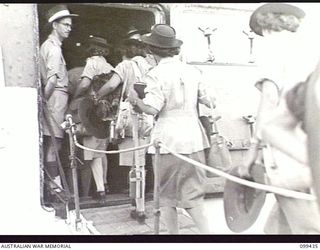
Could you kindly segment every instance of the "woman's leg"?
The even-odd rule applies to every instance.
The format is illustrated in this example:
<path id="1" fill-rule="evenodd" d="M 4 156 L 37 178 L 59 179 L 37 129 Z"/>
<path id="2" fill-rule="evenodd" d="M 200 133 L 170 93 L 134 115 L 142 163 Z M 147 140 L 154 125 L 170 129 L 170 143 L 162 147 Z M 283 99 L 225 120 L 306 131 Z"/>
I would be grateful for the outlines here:
<path id="1" fill-rule="evenodd" d="M 161 213 L 163 217 L 169 234 L 179 234 L 178 215 L 176 207 L 162 207 L 161 209 Z"/>
<path id="2" fill-rule="evenodd" d="M 108 167 L 108 163 L 106 154 L 105 153 L 101 159 L 102 160 L 103 174 L 103 180 L 105 185 L 107 185 L 107 179 Z"/>
<path id="3" fill-rule="evenodd" d="M 204 209 L 202 205 L 200 205 L 195 207 L 186 209 L 186 210 L 192 218 L 199 230 L 201 234 L 210 234 L 210 232 L 207 218 L 206 217 L 204 214 Z"/>
<path id="4" fill-rule="evenodd" d="M 103 192 L 105 191 L 103 178 L 103 174 L 102 159 L 100 158 L 94 158 L 91 163 L 91 167 L 93 174 L 94 179 L 97 187 L 97 192 Z"/>

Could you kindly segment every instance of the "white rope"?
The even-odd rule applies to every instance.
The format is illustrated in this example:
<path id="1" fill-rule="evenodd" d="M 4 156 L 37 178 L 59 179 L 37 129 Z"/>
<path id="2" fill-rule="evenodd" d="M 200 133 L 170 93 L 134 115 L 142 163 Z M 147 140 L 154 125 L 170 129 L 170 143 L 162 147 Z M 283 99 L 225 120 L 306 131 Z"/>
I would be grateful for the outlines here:
<path id="1" fill-rule="evenodd" d="M 142 149 L 147 148 L 152 145 L 153 145 L 153 143 L 149 143 L 149 144 L 142 145 L 138 147 L 131 148 L 120 150 L 109 151 L 101 150 L 92 149 L 84 146 L 77 142 L 76 136 L 73 136 L 74 142 L 76 146 L 84 150 L 85 150 L 93 152 L 109 154 L 115 154 L 128 152 Z"/>
<path id="2" fill-rule="evenodd" d="M 316 200 L 316 197 L 313 195 L 301 192 L 295 191 L 273 186 L 267 185 L 262 184 L 250 181 L 231 175 L 222 171 L 208 166 L 184 156 L 176 153 L 162 143 L 158 141 L 158 146 L 162 147 L 168 151 L 176 157 L 188 162 L 193 165 L 198 167 L 234 182 L 253 188 L 262 190 L 278 194 L 284 196 L 292 198 L 307 200 L 312 200 L 310 201 Z M 143 149 L 155 144 L 153 142 L 138 147 L 130 148 L 122 150 L 109 151 L 99 150 L 88 148 L 78 143 L 77 139 L 74 133 L 73 139 L 76 146 L 84 150 L 100 153 L 110 154 L 114 154 L 128 152 Z M 71 123 L 72 125 L 72 121 L 70 118 Z"/>
<path id="3" fill-rule="evenodd" d="M 316 200 L 316 197 L 310 194 L 305 193 L 272 186 L 262 184 L 246 180 L 240 178 L 226 173 L 222 171 L 205 165 L 201 163 L 184 156 L 176 153 L 166 146 L 163 143 L 159 142 L 159 146 L 165 149 L 178 158 L 190 163 L 191 164 L 201 168 L 222 177 L 234 182 L 257 189 L 263 190 L 278 194 L 284 196 L 292 198 L 307 200 Z"/>

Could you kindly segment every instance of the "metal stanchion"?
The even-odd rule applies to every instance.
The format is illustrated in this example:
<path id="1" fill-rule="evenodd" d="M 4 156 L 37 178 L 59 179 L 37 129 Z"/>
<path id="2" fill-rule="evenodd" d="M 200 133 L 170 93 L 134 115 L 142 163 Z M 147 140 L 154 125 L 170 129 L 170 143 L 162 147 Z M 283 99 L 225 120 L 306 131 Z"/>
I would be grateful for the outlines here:
<path id="1" fill-rule="evenodd" d="M 158 235 L 160 230 L 160 202 L 159 191 L 160 187 L 159 178 L 159 162 L 160 150 L 160 146 L 158 142 L 155 142 L 155 146 L 156 150 L 154 166 L 154 231 L 156 235 Z"/>
<path id="2" fill-rule="evenodd" d="M 75 133 L 75 125 L 72 120 L 72 116 L 67 114 L 66 118 L 67 124 L 67 132 L 69 136 L 70 152 L 70 157 L 69 155 L 71 170 L 72 168 L 72 176 L 74 195 L 75 210 L 76 214 L 75 225 L 76 230 L 79 230 L 78 226 L 81 222 L 80 214 L 79 195 L 78 183 L 77 172 L 77 168 L 75 152 L 75 146 L 73 138 L 73 136 Z"/>

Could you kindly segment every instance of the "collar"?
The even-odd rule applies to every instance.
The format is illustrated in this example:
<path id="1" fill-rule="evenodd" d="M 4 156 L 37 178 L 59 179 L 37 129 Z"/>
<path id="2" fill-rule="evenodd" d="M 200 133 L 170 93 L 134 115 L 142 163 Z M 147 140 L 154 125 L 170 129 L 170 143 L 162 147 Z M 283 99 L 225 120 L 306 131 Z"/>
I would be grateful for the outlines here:
<path id="1" fill-rule="evenodd" d="M 55 35 L 51 34 L 47 37 L 54 43 L 54 44 L 60 47 L 61 47 L 62 43 Z"/>
<path id="2" fill-rule="evenodd" d="M 159 62 L 159 64 L 163 64 L 167 63 L 176 62 L 178 61 L 178 59 L 175 55 L 174 57 L 168 57 L 162 58 Z"/>

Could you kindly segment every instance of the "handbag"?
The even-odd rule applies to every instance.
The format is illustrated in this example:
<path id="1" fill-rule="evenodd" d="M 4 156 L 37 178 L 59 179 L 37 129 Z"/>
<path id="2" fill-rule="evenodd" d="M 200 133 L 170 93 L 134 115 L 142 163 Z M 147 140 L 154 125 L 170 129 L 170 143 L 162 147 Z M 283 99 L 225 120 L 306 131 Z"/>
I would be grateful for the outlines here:
<path id="1" fill-rule="evenodd" d="M 216 117 L 216 118 L 204 116 L 200 116 L 199 119 L 206 132 L 207 137 L 211 148 L 204 149 L 206 161 L 206 165 L 213 168 L 227 172 L 231 169 L 232 165 L 231 155 L 228 148 L 228 143 L 226 139 L 221 135 L 219 133 L 216 123 L 221 117 Z M 218 176 L 208 171 L 206 171 L 206 176 L 210 178 Z M 211 104 L 211 111 L 213 116 L 213 108 Z M 198 103 L 198 115 L 199 113 L 199 101 Z"/>

